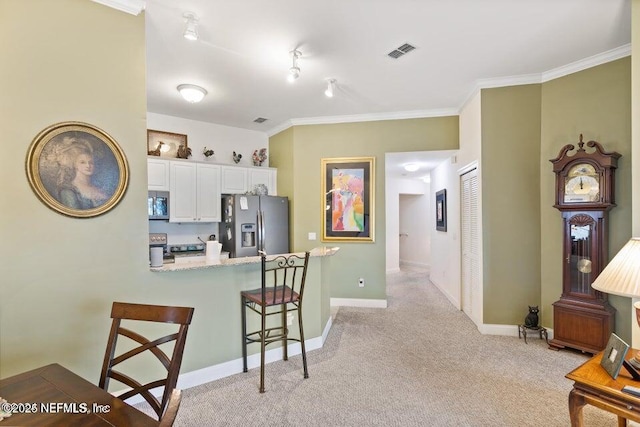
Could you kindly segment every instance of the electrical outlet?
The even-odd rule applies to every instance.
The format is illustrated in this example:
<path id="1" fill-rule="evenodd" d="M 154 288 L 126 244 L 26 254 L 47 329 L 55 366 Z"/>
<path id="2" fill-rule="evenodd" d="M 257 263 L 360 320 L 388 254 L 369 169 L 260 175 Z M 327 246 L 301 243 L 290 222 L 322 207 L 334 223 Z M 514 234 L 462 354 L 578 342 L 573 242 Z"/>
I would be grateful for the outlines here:
<path id="1" fill-rule="evenodd" d="M 363 287 L 365 286 L 365 282 L 364 278 L 360 278 L 359 277 L 358 282 L 359 287 Z"/>
<path id="2" fill-rule="evenodd" d="M 316 240 L 316 233 L 314 232 L 309 232 L 308 235 L 308 240 L 312 241 L 315 240 Z"/>
<path id="3" fill-rule="evenodd" d="M 287 316 L 287 326 L 292 326 L 293 322 L 293 315 L 292 313 L 288 313 Z"/>

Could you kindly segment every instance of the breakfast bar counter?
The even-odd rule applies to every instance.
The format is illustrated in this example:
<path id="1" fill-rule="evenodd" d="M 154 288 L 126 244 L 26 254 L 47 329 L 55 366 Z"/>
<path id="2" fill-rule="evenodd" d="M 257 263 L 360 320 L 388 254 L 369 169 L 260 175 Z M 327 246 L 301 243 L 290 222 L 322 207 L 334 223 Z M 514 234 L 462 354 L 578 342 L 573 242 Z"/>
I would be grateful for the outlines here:
<path id="1" fill-rule="evenodd" d="M 253 256 L 251 257 L 245 257 L 225 259 L 221 259 L 215 262 L 205 261 L 207 260 L 183 263 L 177 263 L 165 264 L 160 267 L 150 267 L 151 272 L 170 272 L 190 270 L 198 270 L 225 267 L 252 264 L 257 264 L 261 262 L 261 256 Z M 316 247 L 310 251 L 310 257 L 324 257 L 334 255 L 339 249 L 339 247 Z M 267 258 L 279 255 L 275 254 L 273 255 L 267 255 Z M 301 252 L 297 255 L 304 255 L 304 252 Z"/>

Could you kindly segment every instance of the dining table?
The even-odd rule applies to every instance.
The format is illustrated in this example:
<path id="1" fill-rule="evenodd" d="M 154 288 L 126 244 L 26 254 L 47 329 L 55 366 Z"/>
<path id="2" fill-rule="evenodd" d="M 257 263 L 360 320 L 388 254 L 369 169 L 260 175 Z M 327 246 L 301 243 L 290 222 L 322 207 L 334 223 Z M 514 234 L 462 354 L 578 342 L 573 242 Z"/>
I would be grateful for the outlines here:
<path id="1" fill-rule="evenodd" d="M 0 427 L 17 426 L 134 426 L 138 427 L 158 426 L 159 422 L 122 400 L 60 365 L 54 363 L 0 380 Z"/>

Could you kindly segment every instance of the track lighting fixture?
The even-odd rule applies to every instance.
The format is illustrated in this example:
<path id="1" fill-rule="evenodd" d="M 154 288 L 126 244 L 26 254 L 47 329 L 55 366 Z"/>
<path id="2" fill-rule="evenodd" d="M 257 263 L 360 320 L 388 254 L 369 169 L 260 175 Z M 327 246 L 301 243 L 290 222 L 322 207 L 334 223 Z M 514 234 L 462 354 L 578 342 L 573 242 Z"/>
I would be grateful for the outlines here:
<path id="1" fill-rule="evenodd" d="M 186 12 L 182 15 L 186 20 L 186 24 L 185 29 L 183 35 L 185 39 L 193 41 L 197 41 L 199 37 L 198 32 L 198 18 L 191 12 Z"/>
<path id="2" fill-rule="evenodd" d="M 324 93 L 327 97 L 332 98 L 334 95 L 334 88 L 336 81 L 335 79 L 328 79 L 327 82 L 327 88 Z"/>
<path id="3" fill-rule="evenodd" d="M 299 77 L 300 73 L 300 69 L 297 64 L 297 59 L 301 56 L 301 52 L 297 50 L 294 50 L 290 52 L 290 53 L 292 57 L 292 66 L 289 70 L 289 73 L 287 79 L 289 82 L 293 82 Z"/>
<path id="4" fill-rule="evenodd" d="M 191 103 L 197 103 L 201 101 L 207 93 L 205 89 L 196 85 L 188 84 L 182 84 L 178 86 L 177 85 L 177 89 L 185 100 Z"/>

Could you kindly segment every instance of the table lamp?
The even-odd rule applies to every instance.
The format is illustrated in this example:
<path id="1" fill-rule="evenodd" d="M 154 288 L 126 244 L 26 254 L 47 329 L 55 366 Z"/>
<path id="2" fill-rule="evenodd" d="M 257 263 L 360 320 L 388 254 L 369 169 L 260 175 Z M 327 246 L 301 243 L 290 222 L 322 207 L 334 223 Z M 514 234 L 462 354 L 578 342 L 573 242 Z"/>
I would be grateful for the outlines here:
<path id="1" fill-rule="evenodd" d="M 640 237 L 632 237 L 625 245 L 614 257 L 598 276 L 590 286 L 600 292 L 634 298 L 640 298 Z M 640 370 L 640 351 L 633 358 L 629 360 L 629 364 L 633 367 Z M 637 322 L 640 326 L 640 301 L 634 304 Z M 625 366 L 631 373 L 635 380 L 638 372 L 633 373 L 626 363 Z"/>

